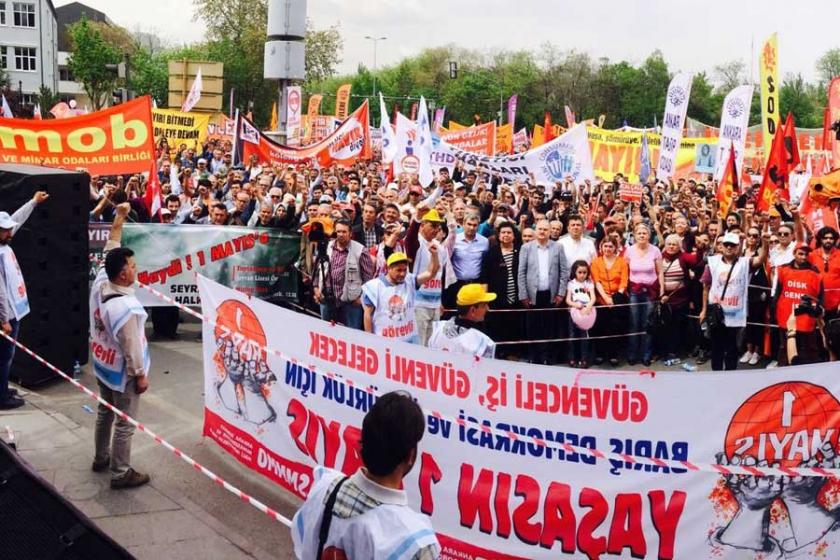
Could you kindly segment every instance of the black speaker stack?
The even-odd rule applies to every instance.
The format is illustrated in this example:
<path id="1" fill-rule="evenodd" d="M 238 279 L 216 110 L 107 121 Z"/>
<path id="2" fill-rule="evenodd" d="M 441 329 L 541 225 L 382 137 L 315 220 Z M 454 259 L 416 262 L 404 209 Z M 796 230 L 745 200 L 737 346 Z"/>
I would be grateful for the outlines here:
<path id="1" fill-rule="evenodd" d="M 12 239 L 11 244 L 21 268 L 29 296 L 30 314 L 21 321 L 19 341 L 64 371 L 70 373 L 76 360 L 81 364 L 87 363 L 89 312 L 88 308 L 89 264 L 88 248 L 89 176 L 84 173 L 27 165 L 0 165 L 0 210 L 12 214 L 38 191 L 46 191 L 50 198 L 38 206 Z M 58 376 L 22 352 L 17 350 L 10 377 L 29 387 L 44 383 Z"/>

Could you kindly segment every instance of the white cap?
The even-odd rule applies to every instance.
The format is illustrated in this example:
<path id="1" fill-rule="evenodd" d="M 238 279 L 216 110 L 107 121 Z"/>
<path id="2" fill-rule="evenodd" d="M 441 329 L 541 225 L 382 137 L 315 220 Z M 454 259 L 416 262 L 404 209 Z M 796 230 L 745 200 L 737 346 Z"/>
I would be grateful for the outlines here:
<path id="1" fill-rule="evenodd" d="M 387 185 L 387 189 L 391 190 L 395 190 L 398 191 L 399 189 L 399 187 L 397 183 L 392 182 Z"/>
<path id="2" fill-rule="evenodd" d="M 169 209 L 165 208 L 161 208 L 160 210 L 160 214 L 163 215 L 171 215 L 171 211 Z"/>
<path id="3" fill-rule="evenodd" d="M 740 244 L 740 238 L 738 234 L 731 232 L 727 232 L 721 240 L 721 243 L 726 244 L 732 244 L 736 245 Z"/>
<path id="4" fill-rule="evenodd" d="M 18 226 L 18 223 L 12 220 L 10 215 L 6 212 L 0 212 L 0 229 L 12 229 Z"/>

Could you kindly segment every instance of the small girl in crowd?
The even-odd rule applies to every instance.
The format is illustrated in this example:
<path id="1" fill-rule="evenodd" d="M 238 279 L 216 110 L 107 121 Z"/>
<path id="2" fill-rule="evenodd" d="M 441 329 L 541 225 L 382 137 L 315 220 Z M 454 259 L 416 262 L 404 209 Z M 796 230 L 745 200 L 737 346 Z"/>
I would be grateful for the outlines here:
<path id="1" fill-rule="evenodd" d="M 579 260 L 572 263 L 570 278 L 566 293 L 566 302 L 570 309 L 570 336 L 578 340 L 572 340 L 570 346 L 570 367 L 585 369 L 589 367 L 589 332 L 595 321 L 596 312 L 593 307 L 595 303 L 595 286 L 590 277 L 589 265 L 584 260 Z"/>

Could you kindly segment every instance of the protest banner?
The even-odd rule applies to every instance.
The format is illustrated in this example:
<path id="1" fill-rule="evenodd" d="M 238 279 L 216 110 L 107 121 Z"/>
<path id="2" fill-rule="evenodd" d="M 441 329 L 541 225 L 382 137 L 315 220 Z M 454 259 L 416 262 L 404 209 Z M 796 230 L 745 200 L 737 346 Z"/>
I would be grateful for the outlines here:
<path id="1" fill-rule="evenodd" d="M 304 133 L 303 144 L 309 144 L 311 141 L 313 131 L 310 127 L 319 113 L 321 101 L 323 96 L 320 94 L 312 94 L 309 99 L 307 109 L 307 116 Z"/>
<path id="2" fill-rule="evenodd" d="M 689 101 L 693 76 L 689 73 L 679 73 L 670 82 L 666 96 L 666 104 L 662 127 L 662 135 L 660 151 L 658 159 L 656 175 L 657 179 L 666 180 L 674 175 L 677 159 L 677 153 L 680 147 L 683 133 L 683 128 Z"/>
<path id="3" fill-rule="evenodd" d="M 152 119 L 154 127 L 154 138 L 157 142 L 162 136 L 167 139 L 170 148 L 177 149 L 181 144 L 185 144 L 189 147 L 198 148 L 207 138 L 209 130 L 210 114 L 190 113 L 185 113 L 178 110 L 166 109 L 152 109 Z"/>
<path id="4" fill-rule="evenodd" d="M 727 157 L 731 146 L 734 145 L 736 160 L 736 173 L 740 173 L 743 168 L 745 142 L 754 85 L 744 85 L 734 88 L 726 97 L 723 104 L 720 131 L 717 147 L 716 164 L 714 179 L 719 182 L 722 178 L 728 161 Z"/>
<path id="5" fill-rule="evenodd" d="M 278 308 L 199 277 L 203 322 L 205 418 L 203 432 L 244 465 L 300 497 L 305 497 L 313 484 L 313 468 L 319 464 L 352 475 L 362 464 L 359 448 L 362 419 L 379 394 L 407 389 L 425 411 L 426 429 L 414 468 L 403 481 L 410 507 L 428 516 L 441 541 L 443 560 L 466 559 L 631 558 L 730 558 L 805 557 L 836 558 L 840 553 L 840 533 L 835 514 L 840 483 L 820 468 L 836 468 L 840 412 L 833 365 L 823 364 L 755 372 L 699 373 L 578 372 L 572 369 L 484 359 L 397 342 Z M 757 478 L 748 474 L 775 472 L 775 478 Z"/>
<path id="6" fill-rule="evenodd" d="M 195 273 L 200 273 L 234 289 L 254 297 L 274 301 L 297 300 L 298 274 L 294 265 L 300 254 L 300 236 L 281 232 L 276 229 L 255 229 L 230 226 L 153 224 L 126 224 L 123 229 L 122 246 L 133 249 L 137 270 L 137 280 L 167 295 L 182 305 L 200 306 Z M 104 261 L 103 251 L 109 236 L 110 224 L 91 223 L 89 227 L 90 279 L 94 278 L 97 270 Z M 137 290 L 137 297 L 144 306 L 164 306 L 168 304 L 143 290 Z"/>
<path id="7" fill-rule="evenodd" d="M 614 131 L 588 126 L 588 136 L 592 154 L 593 167 L 595 175 L 606 180 L 612 180 L 617 173 L 621 173 L 632 182 L 638 182 L 640 178 L 640 153 L 644 131 Z M 680 143 L 676 155 L 673 176 L 678 178 L 687 176 L 695 171 L 694 167 L 698 151 L 702 146 L 709 145 L 714 148 L 717 138 L 684 138 Z M 662 140 L 661 134 L 647 132 L 647 139 L 652 160 L 657 160 Z"/>
<path id="8" fill-rule="evenodd" d="M 513 153 L 513 125 L 509 123 L 496 128 L 495 148 L 495 153 Z"/>
<path id="9" fill-rule="evenodd" d="M 526 128 L 522 128 L 517 132 L 513 135 L 512 142 L 513 152 L 517 153 L 524 150 L 528 148 L 528 134 Z"/>
<path id="10" fill-rule="evenodd" d="M 349 103 L 352 84 L 343 84 L 338 89 L 336 94 L 335 113 L 335 117 L 342 120 L 347 118 L 349 111 Z"/>
<path id="11" fill-rule="evenodd" d="M 619 196 L 622 201 L 634 203 L 640 203 L 644 193 L 644 186 L 640 184 L 622 184 L 619 189 Z"/>
<path id="12" fill-rule="evenodd" d="M 287 106 L 286 125 L 286 135 L 288 146 L 296 146 L 300 144 L 302 97 L 300 86 L 286 86 L 286 102 Z"/>
<path id="13" fill-rule="evenodd" d="M 779 78 L 778 57 L 777 34 L 773 33 L 764 44 L 759 58 L 761 103 L 762 133 L 764 146 L 771 146 L 780 119 L 779 106 L 779 89 L 781 85 Z"/>
<path id="14" fill-rule="evenodd" d="M 496 173 L 505 179 L 525 181 L 533 174 L 537 181 L 544 184 L 562 180 L 570 177 L 577 183 L 594 178 L 590 150 L 587 140 L 586 127 L 579 125 L 573 129 L 536 148 L 520 154 L 490 156 L 462 150 L 443 141 L 439 141 L 432 153 L 431 162 L 433 169 L 443 166 L 453 168 L 457 160 L 461 159 L 468 170 L 481 166 L 489 173 Z"/>
<path id="15" fill-rule="evenodd" d="M 837 140 L 837 130 L 833 129 L 834 125 L 840 122 L 840 76 L 832 79 L 829 86 L 828 91 L 829 125 L 830 129 L 828 139 L 830 145 L 825 147 L 826 150 L 831 150 L 831 161 L 828 163 L 831 169 L 840 168 L 840 140 Z"/>
<path id="16" fill-rule="evenodd" d="M 514 93 L 509 99 L 507 105 L 507 123 L 513 128 L 515 121 L 518 102 L 518 95 Z"/>
<path id="17" fill-rule="evenodd" d="M 440 135 L 441 140 L 447 143 L 466 151 L 492 156 L 495 152 L 496 136 L 496 124 L 494 120 L 490 122 L 450 132 Z"/>
<path id="18" fill-rule="evenodd" d="M 368 103 L 366 99 L 362 105 L 340 124 L 336 130 L 319 142 L 305 147 L 293 147 L 280 144 L 261 133 L 253 123 L 240 115 L 237 138 L 240 148 L 236 151 L 242 161 L 247 161 L 251 155 L 257 155 L 260 162 L 268 162 L 274 165 L 283 165 L 304 163 L 315 161 L 323 168 L 335 164 L 349 165 L 364 157 L 370 157 L 371 151 Z"/>
<path id="19" fill-rule="evenodd" d="M 451 120 L 450 120 L 447 127 L 449 131 L 455 131 L 462 130 L 468 128 L 466 125 L 463 125 Z"/>
<path id="20" fill-rule="evenodd" d="M 122 104 L 85 115 L 64 119 L 41 120 L 29 119 L 3 119 L 0 123 L 0 162 L 6 164 L 26 164 L 68 168 L 84 168 L 92 174 L 105 175 L 147 171 L 155 152 L 150 97 L 145 96 Z"/>

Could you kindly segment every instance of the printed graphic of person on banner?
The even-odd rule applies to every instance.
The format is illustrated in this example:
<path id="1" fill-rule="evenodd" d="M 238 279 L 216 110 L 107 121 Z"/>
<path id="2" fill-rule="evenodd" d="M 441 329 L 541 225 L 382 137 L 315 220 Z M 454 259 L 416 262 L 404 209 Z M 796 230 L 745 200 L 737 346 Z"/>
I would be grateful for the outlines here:
<path id="1" fill-rule="evenodd" d="M 217 309 L 217 322 L 214 332 L 216 344 L 216 351 L 213 358 L 219 376 L 214 386 L 221 404 L 247 421 L 257 425 L 270 424 L 278 418 L 276 412 L 269 402 L 271 385 L 276 381 L 276 376 L 267 363 L 266 336 L 262 325 L 251 309 L 241 302 L 233 300 L 225 300 Z"/>
<path id="2" fill-rule="evenodd" d="M 840 551 L 840 514 L 836 509 L 837 480 L 819 476 L 755 476 L 730 474 L 723 477 L 710 496 L 717 510 L 723 512 L 727 522 L 714 530 L 709 544 L 716 549 L 715 556 L 731 554 L 733 548 L 746 555 L 738 558 L 789 558 L 814 557 L 835 558 Z M 726 434 L 725 451 L 717 454 L 717 463 L 722 466 L 835 469 L 840 467 L 840 456 L 837 451 L 836 416 L 840 411 L 840 403 L 826 388 L 806 382 L 784 382 L 764 388 L 745 401 L 734 414 Z M 769 408 L 781 412 L 776 418 L 759 414 L 757 419 L 754 411 Z"/>

